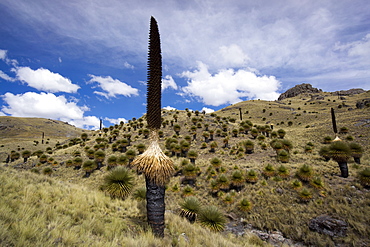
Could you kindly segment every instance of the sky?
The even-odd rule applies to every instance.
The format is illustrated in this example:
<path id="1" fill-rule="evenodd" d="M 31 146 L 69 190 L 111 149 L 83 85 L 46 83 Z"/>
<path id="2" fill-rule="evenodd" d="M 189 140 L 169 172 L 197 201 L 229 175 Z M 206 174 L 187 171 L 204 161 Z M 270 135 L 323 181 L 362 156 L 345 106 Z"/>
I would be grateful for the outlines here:
<path id="1" fill-rule="evenodd" d="M 370 0 L 225 0 L 164 0 L 160 1 L 144 0 L 32 0 L 0 0 L 0 116 L 39 117 L 60 120 L 84 129 L 98 129 L 101 118 L 105 127 L 142 116 L 146 111 L 146 91 L 149 24 L 151 15 L 158 21 L 161 43 L 163 69 L 162 88 L 162 107 L 166 109 L 193 110 L 212 112 L 241 101 L 254 99 L 276 100 L 281 93 L 298 84 L 307 83 L 324 91 L 334 91 L 355 88 L 370 89 Z"/>

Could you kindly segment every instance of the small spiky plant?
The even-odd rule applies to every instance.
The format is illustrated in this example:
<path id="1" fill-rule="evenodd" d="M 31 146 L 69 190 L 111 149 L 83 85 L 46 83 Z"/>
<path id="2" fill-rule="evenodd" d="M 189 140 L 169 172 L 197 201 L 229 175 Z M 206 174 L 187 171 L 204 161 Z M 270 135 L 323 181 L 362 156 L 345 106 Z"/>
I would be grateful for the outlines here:
<path id="1" fill-rule="evenodd" d="M 240 170 L 236 170 L 232 173 L 231 178 L 231 182 L 232 188 L 236 190 L 236 191 L 240 191 L 245 183 L 245 179 L 242 172 Z"/>
<path id="2" fill-rule="evenodd" d="M 362 170 L 358 173 L 358 178 L 361 185 L 365 187 L 370 187 L 370 168 L 366 167 L 368 168 L 366 168 Z"/>
<path id="3" fill-rule="evenodd" d="M 113 168 L 104 178 L 104 183 L 102 187 L 103 190 L 107 193 L 113 198 L 125 199 L 132 191 L 132 189 L 134 185 L 134 177 L 130 170 L 128 168 L 121 166 Z"/>
<path id="4" fill-rule="evenodd" d="M 207 206 L 201 210 L 198 216 L 198 220 L 199 222 L 202 226 L 207 228 L 214 232 L 218 232 L 223 231 L 225 227 L 226 219 L 221 211 L 219 211 L 217 207 L 213 206 Z"/>
<path id="5" fill-rule="evenodd" d="M 186 197 L 183 202 L 180 203 L 181 210 L 180 212 L 180 216 L 188 219 L 190 223 L 194 223 L 196 221 L 198 213 L 200 212 L 201 206 L 200 202 L 199 201 L 196 197 L 190 196 L 191 197 Z"/>
<path id="6" fill-rule="evenodd" d="M 146 115 L 149 131 L 150 129 L 150 142 L 149 146 L 145 152 L 137 157 L 131 164 L 137 168 L 137 170 L 145 175 L 146 185 L 147 191 L 146 195 L 147 203 L 147 214 L 148 222 L 155 236 L 164 238 L 164 226 L 165 222 L 164 218 L 165 208 L 165 185 L 174 173 L 173 161 L 163 153 L 159 145 L 159 137 L 158 132 L 161 126 L 161 91 L 162 69 L 162 61 L 160 39 L 157 22 L 154 17 L 151 17 L 150 24 L 149 46 L 148 63 L 147 113 Z"/>
<path id="7" fill-rule="evenodd" d="M 307 165 L 308 164 L 303 164 L 299 169 L 297 172 L 297 175 L 302 181 L 307 182 L 311 180 L 314 174 L 314 172 L 311 166 Z"/>
<path id="8" fill-rule="evenodd" d="M 319 155 L 323 157 L 324 158 L 326 162 L 330 160 L 330 152 L 329 147 L 325 146 L 321 148 L 320 147 L 319 154 Z"/>
<path id="9" fill-rule="evenodd" d="M 303 188 L 298 194 L 299 198 L 302 202 L 306 202 L 305 203 L 310 201 L 313 197 L 312 192 L 306 188 Z"/>
<path id="10" fill-rule="evenodd" d="M 256 183 L 258 180 L 259 179 L 258 174 L 255 170 L 251 169 L 253 170 L 249 170 L 246 175 L 246 181 L 250 183 Z"/>
<path id="11" fill-rule="evenodd" d="M 276 172 L 274 167 L 271 164 L 267 164 L 264 168 L 262 172 L 263 176 L 265 176 L 267 178 L 273 177 L 274 176 Z"/>
<path id="12" fill-rule="evenodd" d="M 97 169 L 98 165 L 94 161 L 88 160 L 83 163 L 82 167 L 85 172 L 84 178 L 88 178 L 95 169 Z"/>
<path id="13" fill-rule="evenodd" d="M 240 211 L 247 212 L 251 211 L 253 207 L 252 201 L 251 203 L 248 199 L 244 198 L 238 203 L 237 207 Z"/>
<path id="14" fill-rule="evenodd" d="M 137 200 L 140 201 L 142 201 L 146 199 L 146 187 L 141 187 L 137 189 L 133 192 L 132 197 Z"/>
<path id="15" fill-rule="evenodd" d="M 288 168 L 286 166 L 282 165 L 278 167 L 277 172 L 277 177 L 282 178 L 280 179 L 285 179 L 290 177 L 290 172 Z"/>
<path id="16" fill-rule="evenodd" d="M 324 188 L 324 182 L 320 176 L 318 176 L 314 177 L 311 181 L 310 179 L 310 185 L 316 189 L 320 190 Z"/>
<path id="17" fill-rule="evenodd" d="M 291 183 L 291 187 L 292 186 L 294 190 L 298 190 L 302 188 L 302 182 L 301 181 L 296 179 L 297 180 L 295 180 Z"/>

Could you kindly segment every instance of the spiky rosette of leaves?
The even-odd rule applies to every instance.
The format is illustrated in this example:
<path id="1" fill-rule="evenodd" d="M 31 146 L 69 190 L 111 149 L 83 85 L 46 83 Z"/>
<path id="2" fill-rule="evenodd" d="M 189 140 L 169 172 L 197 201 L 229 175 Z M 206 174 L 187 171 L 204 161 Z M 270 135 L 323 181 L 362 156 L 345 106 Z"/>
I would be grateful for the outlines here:
<path id="1" fill-rule="evenodd" d="M 308 164 L 303 164 L 299 169 L 297 172 L 297 176 L 303 181 L 307 182 L 311 180 L 314 174 L 314 172 L 311 166 L 307 165 Z"/>
<path id="2" fill-rule="evenodd" d="M 146 177 L 156 184 L 161 185 L 165 185 L 169 180 L 172 176 L 174 172 L 173 161 L 167 156 L 163 152 L 160 147 L 158 142 L 159 138 L 157 131 L 151 131 L 150 138 L 150 142 L 149 146 L 146 151 L 142 154 L 136 157 L 132 163 L 133 166 L 137 167 L 138 171 L 143 173 Z"/>
<path id="3" fill-rule="evenodd" d="M 201 207 L 201 205 L 199 201 L 196 197 L 190 196 L 188 197 L 186 197 L 183 202 L 180 203 L 181 210 L 180 212 L 180 216 L 186 218 L 192 223 L 196 220 L 197 216 L 200 211 Z"/>
<path id="4" fill-rule="evenodd" d="M 132 189 L 134 185 L 134 177 L 130 170 L 128 168 L 121 166 L 119 166 L 114 168 L 106 175 L 104 179 L 104 183 L 102 187 L 103 190 L 107 193 L 113 198 L 118 198 L 123 199 L 127 197 L 132 191 Z"/>
<path id="5" fill-rule="evenodd" d="M 329 147 L 325 146 L 321 148 L 320 147 L 319 154 L 319 155 L 323 157 L 326 161 L 330 160 L 330 151 Z"/>
<path id="6" fill-rule="evenodd" d="M 225 174 L 221 174 L 217 179 L 217 183 L 220 189 L 224 189 L 224 190 L 229 188 L 230 184 L 230 182 L 226 175 Z"/>
<path id="7" fill-rule="evenodd" d="M 253 206 L 252 202 L 245 198 L 244 198 L 238 203 L 237 207 L 240 211 L 247 212 L 249 212 L 253 207 Z"/>
<path id="8" fill-rule="evenodd" d="M 160 41 L 160 37 L 157 23 L 154 17 L 151 17 L 150 26 L 148 61 L 148 66 L 147 103 L 147 114 L 146 116 L 149 129 L 160 129 L 161 125 L 161 91 L 162 69 L 162 61 Z"/>
<path id="9" fill-rule="evenodd" d="M 192 164 L 187 164 L 189 165 L 185 165 L 182 169 L 182 173 L 186 178 L 190 179 L 194 179 L 197 175 L 197 171 L 198 171 L 196 166 Z"/>
<path id="10" fill-rule="evenodd" d="M 316 189 L 320 189 L 319 190 L 324 188 L 324 182 L 321 177 L 317 176 L 315 177 L 310 181 L 310 185 Z"/>
<path id="11" fill-rule="evenodd" d="M 251 169 L 253 170 L 249 170 L 246 175 L 246 180 L 250 183 L 256 183 L 258 180 L 259 179 L 258 174 L 255 170 Z"/>
<path id="12" fill-rule="evenodd" d="M 82 167 L 84 171 L 85 170 L 87 172 L 91 172 L 95 170 L 98 166 L 97 166 L 96 162 L 89 160 L 84 162 Z"/>
<path id="13" fill-rule="evenodd" d="M 240 186 L 244 185 L 245 179 L 241 171 L 240 170 L 236 170 L 232 173 L 231 178 L 231 182 L 233 186 Z"/>
<path id="14" fill-rule="evenodd" d="M 370 187 L 370 168 L 366 167 L 368 168 L 366 168 L 362 170 L 358 173 L 358 178 L 360 182 L 360 184 L 364 186 L 365 187 Z"/>
<path id="15" fill-rule="evenodd" d="M 182 196 L 185 197 L 193 196 L 194 194 L 194 189 L 190 186 L 188 185 L 184 187 L 182 191 Z"/>
<path id="16" fill-rule="evenodd" d="M 330 146 L 329 145 L 330 154 L 331 158 L 337 162 L 347 162 L 348 160 L 351 156 L 351 150 L 349 146 L 345 143 L 341 141 L 335 141 L 337 142 L 332 142 Z"/>
<path id="17" fill-rule="evenodd" d="M 302 187 L 302 182 L 301 181 L 296 179 L 297 180 L 294 180 L 291 184 L 293 188 L 293 189 L 298 190 Z"/>
<path id="18" fill-rule="evenodd" d="M 283 179 L 285 179 L 290 177 L 290 172 L 288 168 L 286 166 L 282 165 L 278 167 L 277 172 L 277 176 Z"/>
<path id="19" fill-rule="evenodd" d="M 201 210 L 198 216 L 198 220 L 199 222 L 202 226 L 207 228 L 214 232 L 218 232 L 223 231 L 225 227 L 226 219 L 221 211 L 219 211 L 217 207 L 213 206 L 207 206 Z"/>
<path id="20" fill-rule="evenodd" d="M 309 202 L 313 197 L 313 195 L 311 191 L 306 188 L 304 188 L 298 193 L 299 199 L 303 202 Z"/>
<path id="21" fill-rule="evenodd" d="M 264 168 L 262 172 L 262 174 L 266 177 L 273 177 L 275 175 L 276 171 L 274 167 L 270 164 L 267 164 Z"/>

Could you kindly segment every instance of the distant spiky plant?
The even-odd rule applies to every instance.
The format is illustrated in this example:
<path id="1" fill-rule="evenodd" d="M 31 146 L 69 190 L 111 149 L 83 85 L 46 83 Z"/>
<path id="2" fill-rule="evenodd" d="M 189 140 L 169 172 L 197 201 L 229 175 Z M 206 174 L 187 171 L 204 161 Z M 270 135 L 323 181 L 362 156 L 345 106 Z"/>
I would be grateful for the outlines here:
<path id="1" fill-rule="evenodd" d="M 242 187 L 245 183 L 245 179 L 242 172 L 240 170 L 236 170 L 232 173 L 231 178 L 231 183 L 233 188 L 235 188 L 235 190 L 240 191 Z"/>
<path id="2" fill-rule="evenodd" d="M 253 207 L 252 201 L 251 203 L 248 199 L 244 198 L 237 204 L 237 208 L 241 211 L 245 212 L 249 212 Z"/>
<path id="3" fill-rule="evenodd" d="M 104 179 L 104 183 L 102 187 L 103 190 L 107 193 L 113 198 L 117 198 L 124 199 L 132 192 L 132 189 L 134 185 L 134 177 L 130 170 L 128 168 L 121 166 L 119 166 L 114 168 L 106 175 Z"/>
<path id="4" fill-rule="evenodd" d="M 98 165 L 94 161 L 88 160 L 83 163 L 82 168 L 85 172 L 84 178 L 85 177 L 89 177 L 94 170 L 97 169 Z"/>
<path id="5" fill-rule="evenodd" d="M 199 223 L 204 227 L 208 228 L 209 229 L 214 232 L 218 232 L 224 230 L 226 221 L 226 219 L 221 211 L 219 211 L 217 207 L 213 206 L 207 206 L 200 211 L 198 218 Z"/>
<path id="6" fill-rule="evenodd" d="M 212 166 L 216 169 L 217 172 L 221 166 L 222 162 L 218 157 L 215 157 L 211 159 L 210 162 Z"/>
<path id="7" fill-rule="evenodd" d="M 301 181 L 296 179 L 297 180 L 294 180 L 291 184 L 293 188 L 293 189 L 298 190 L 302 187 L 302 182 Z"/>
<path id="8" fill-rule="evenodd" d="M 321 177 L 319 176 L 317 176 L 315 177 L 310 180 L 310 185 L 316 189 L 320 189 L 319 190 L 324 188 L 324 183 Z"/>
<path id="9" fill-rule="evenodd" d="M 262 172 L 263 175 L 267 178 L 272 177 L 274 176 L 276 172 L 274 167 L 270 164 L 267 164 L 264 168 Z"/>
<path id="10" fill-rule="evenodd" d="M 303 181 L 307 182 L 311 180 L 314 174 L 314 172 L 311 166 L 307 165 L 308 164 L 304 164 L 298 169 L 297 174 L 297 176 Z"/>
<path id="11" fill-rule="evenodd" d="M 306 188 L 304 188 L 297 194 L 299 195 L 299 199 L 303 202 L 309 202 L 313 197 L 312 192 Z"/>
<path id="12" fill-rule="evenodd" d="M 252 169 L 248 171 L 246 175 L 246 181 L 250 183 L 256 183 L 258 180 L 259 179 L 258 174 L 255 170 Z"/>
<path id="13" fill-rule="evenodd" d="M 185 197 L 193 196 L 194 194 L 194 189 L 190 186 L 188 185 L 184 187 L 182 191 L 182 196 Z"/>
<path id="14" fill-rule="evenodd" d="M 362 170 L 358 173 L 358 178 L 360 182 L 360 184 L 364 186 L 365 187 L 370 187 L 370 168 L 368 167 Z"/>
<path id="15" fill-rule="evenodd" d="M 200 202 L 199 201 L 196 197 L 190 196 L 191 197 L 186 197 L 183 202 L 180 203 L 181 210 L 180 212 L 180 216 L 183 217 L 187 218 L 189 221 L 189 222 L 193 223 L 196 221 L 198 213 L 200 212 L 201 206 Z"/>
<path id="16" fill-rule="evenodd" d="M 53 172 L 52 168 L 48 167 L 45 167 L 42 172 L 45 176 L 46 175 L 51 176 L 51 175 Z"/>
<path id="17" fill-rule="evenodd" d="M 290 177 L 290 172 L 288 168 L 286 166 L 282 165 L 278 167 L 277 172 L 277 176 L 283 179 L 285 179 Z"/>
<path id="18" fill-rule="evenodd" d="M 289 153 L 285 150 L 282 150 L 278 152 L 277 157 L 278 161 L 283 162 L 281 163 L 286 163 L 288 162 L 290 157 Z"/>
<path id="19" fill-rule="evenodd" d="M 173 161 L 169 157 L 164 154 L 159 145 L 159 137 L 158 133 L 161 126 L 161 92 L 162 70 L 162 61 L 160 39 L 157 22 L 154 17 L 151 17 L 150 24 L 148 66 L 147 99 L 147 112 L 146 116 L 149 130 L 150 130 L 150 143 L 148 149 L 142 154 L 136 157 L 132 164 L 137 167 L 137 170 L 145 175 L 146 185 L 147 191 L 146 195 L 147 201 L 147 214 L 148 222 L 155 236 L 164 238 L 164 226 L 165 222 L 164 218 L 165 208 L 165 185 L 174 173 Z"/>
<path id="20" fill-rule="evenodd" d="M 221 174 L 217 179 L 218 188 L 222 190 L 228 190 L 230 185 L 230 181 L 229 180 L 225 174 Z"/>

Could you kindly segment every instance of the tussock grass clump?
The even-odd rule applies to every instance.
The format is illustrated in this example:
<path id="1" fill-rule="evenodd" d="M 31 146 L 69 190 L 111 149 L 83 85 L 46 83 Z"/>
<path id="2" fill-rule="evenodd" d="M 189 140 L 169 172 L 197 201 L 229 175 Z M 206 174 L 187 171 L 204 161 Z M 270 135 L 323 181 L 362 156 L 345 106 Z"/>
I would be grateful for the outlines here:
<path id="1" fill-rule="evenodd" d="M 362 170 L 358 173 L 358 178 L 362 186 L 363 185 L 365 187 L 370 187 L 370 168 L 368 167 Z"/>

